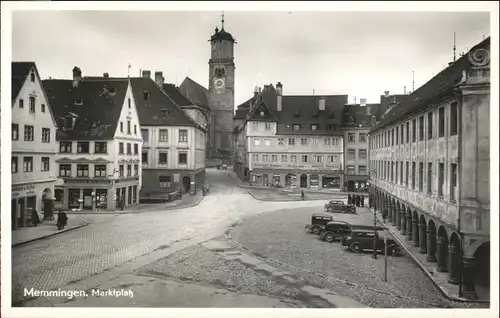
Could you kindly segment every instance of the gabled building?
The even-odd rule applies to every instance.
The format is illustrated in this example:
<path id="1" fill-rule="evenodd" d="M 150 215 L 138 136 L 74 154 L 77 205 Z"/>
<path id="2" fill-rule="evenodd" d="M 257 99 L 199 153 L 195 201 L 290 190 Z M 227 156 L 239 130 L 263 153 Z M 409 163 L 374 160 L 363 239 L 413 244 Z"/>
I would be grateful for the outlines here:
<path id="1" fill-rule="evenodd" d="M 150 71 L 143 71 L 141 78 L 130 78 L 138 111 L 141 128 L 141 133 L 144 139 L 142 155 L 143 179 L 143 186 L 140 196 L 142 202 L 167 201 L 170 192 L 179 191 L 193 193 L 201 188 L 205 181 L 206 135 L 207 120 L 202 109 L 184 96 L 174 87 L 163 83 L 163 79 L 155 81 L 150 76 Z M 185 110 L 177 103 L 182 104 Z"/>
<path id="2" fill-rule="evenodd" d="M 12 107 L 12 162 L 11 166 L 12 180 L 11 206 L 12 216 L 12 228 L 25 227 L 31 223 L 31 211 L 36 210 L 39 214 L 43 213 L 45 219 L 50 219 L 53 215 L 53 200 L 57 166 L 55 162 L 57 150 L 56 137 L 56 123 L 51 108 L 50 101 L 45 94 L 37 68 L 34 62 L 12 62 L 12 89 L 11 93 Z"/>
<path id="3" fill-rule="evenodd" d="M 435 264 L 437 273 L 447 279 L 450 284 L 456 285 L 455 292 L 466 299 L 489 299 L 490 266 L 490 127 L 490 38 L 488 37 L 408 96 L 387 112 L 377 125 L 370 132 L 370 170 L 374 171 L 370 179 L 372 195 L 378 210 L 387 215 L 389 221 L 401 235 L 406 235 L 408 243 L 419 249 L 420 253 L 426 254 L 429 265 Z"/>
<path id="4" fill-rule="evenodd" d="M 72 80 L 62 80 L 54 79 L 44 80 L 43 84 L 57 121 L 57 139 L 59 146 L 59 152 L 56 160 L 59 179 L 55 191 L 56 204 L 63 210 L 114 210 L 120 207 L 139 204 L 139 192 L 141 188 L 141 165 L 142 139 L 135 100 L 130 81 L 126 79 L 114 79 L 105 74 L 101 77 L 83 77 L 80 68 L 74 67 Z"/>
<path id="5" fill-rule="evenodd" d="M 347 95 L 313 96 L 289 96 L 283 95 L 283 85 L 279 82 L 275 88 L 271 85 L 266 85 L 262 91 L 256 95 L 252 102 L 243 124 L 236 132 L 244 130 L 246 135 L 246 152 L 251 185 L 274 186 L 296 188 L 328 188 L 340 191 L 343 181 L 343 134 L 340 128 L 341 124 L 343 108 L 347 101 Z M 234 140 L 242 139 L 236 135 Z"/>

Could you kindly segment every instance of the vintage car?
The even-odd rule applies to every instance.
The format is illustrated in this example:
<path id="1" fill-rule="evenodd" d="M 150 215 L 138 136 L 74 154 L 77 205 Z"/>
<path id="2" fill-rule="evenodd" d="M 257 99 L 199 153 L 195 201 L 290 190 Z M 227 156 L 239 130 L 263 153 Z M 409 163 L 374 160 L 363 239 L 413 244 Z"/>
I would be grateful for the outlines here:
<path id="1" fill-rule="evenodd" d="M 221 170 L 227 170 L 227 166 L 228 165 L 225 164 L 221 165 Z"/>
<path id="2" fill-rule="evenodd" d="M 326 212 L 335 213 L 348 213 L 355 214 L 357 209 L 353 206 L 345 204 L 343 201 L 337 200 L 332 200 L 325 204 L 324 208 Z"/>
<path id="3" fill-rule="evenodd" d="M 356 228 L 351 231 L 349 236 L 342 238 L 341 243 L 342 247 L 346 248 L 351 251 L 358 253 L 365 251 L 373 251 L 374 243 L 374 237 L 376 240 L 376 246 L 377 252 L 381 253 L 385 253 L 385 242 L 384 238 L 379 236 L 379 234 L 371 229 L 366 229 Z M 401 250 L 399 246 L 395 240 L 391 238 L 387 238 L 387 254 L 390 255 L 396 256 L 401 254 Z"/>
<path id="4" fill-rule="evenodd" d="M 334 220 L 333 219 L 330 215 L 329 215 L 322 213 L 316 213 L 311 216 L 311 223 L 306 225 L 305 228 L 308 232 L 315 234 L 319 234 L 321 226 L 323 226 L 329 222 Z"/>
<path id="5" fill-rule="evenodd" d="M 326 223 L 326 225 L 320 228 L 320 232 L 319 236 L 321 240 L 329 242 L 339 241 L 343 238 L 349 236 L 352 230 L 360 229 L 373 230 L 373 226 L 369 225 L 349 224 L 348 222 L 342 221 L 334 221 Z M 382 231 L 385 229 L 382 227 L 376 227 L 377 231 Z"/>

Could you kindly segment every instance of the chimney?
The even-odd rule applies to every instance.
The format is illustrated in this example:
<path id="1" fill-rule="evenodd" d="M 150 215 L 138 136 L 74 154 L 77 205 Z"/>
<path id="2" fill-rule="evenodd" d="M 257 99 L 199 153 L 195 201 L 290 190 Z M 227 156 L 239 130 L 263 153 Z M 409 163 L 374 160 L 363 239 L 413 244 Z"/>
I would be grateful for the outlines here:
<path id="1" fill-rule="evenodd" d="M 360 105 L 361 107 L 365 107 L 366 105 L 366 98 L 360 98 Z"/>
<path id="2" fill-rule="evenodd" d="M 376 116 L 373 116 L 372 114 L 370 121 L 371 125 L 374 126 L 375 126 L 377 121 L 376 120 Z"/>
<path id="3" fill-rule="evenodd" d="M 109 78 L 109 73 L 103 73 L 103 77 L 105 78 Z"/>
<path id="4" fill-rule="evenodd" d="M 76 66 L 75 66 L 72 71 L 73 73 L 73 87 L 78 87 L 78 85 L 82 78 L 82 72 L 80 68 Z"/>
<path id="5" fill-rule="evenodd" d="M 156 82 L 158 86 L 163 87 L 164 81 L 164 79 L 161 71 L 156 71 L 155 74 L 155 82 Z"/>
<path id="6" fill-rule="evenodd" d="M 145 78 L 150 78 L 151 74 L 151 71 L 147 70 L 143 70 L 142 73 L 142 77 Z"/>
<path id="7" fill-rule="evenodd" d="M 385 91 L 384 94 L 387 99 L 389 96 L 390 91 L 389 93 L 389 91 Z"/>
<path id="8" fill-rule="evenodd" d="M 257 96 L 259 93 L 259 87 L 256 85 L 254 89 L 254 96 Z"/>
<path id="9" fill-rule="evenodd" d="M 278 82 L 276 86 L 277 98 L 277 111 L 280 112 L 282 111 L 282 83 L 280 82 Z"/>
<path id="10" fill-rule="evenodd" d="M 326 103 L 325 97 L 320 97 L 318 100 L 319 111 L 325 111 L 325 101 Z"/>
<path id="11" fill-rule="evenodd" d="M 366 115 L 371 115 L 371 106 L 367 104 L 366 107 Z"/>

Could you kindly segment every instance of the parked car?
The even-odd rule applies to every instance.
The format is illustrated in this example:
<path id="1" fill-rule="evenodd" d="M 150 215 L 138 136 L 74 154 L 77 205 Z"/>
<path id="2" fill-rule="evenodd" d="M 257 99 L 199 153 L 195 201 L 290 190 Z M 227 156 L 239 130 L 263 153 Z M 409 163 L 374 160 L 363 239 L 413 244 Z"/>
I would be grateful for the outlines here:
<path id="1" fill-rule="evenodd" d="M 227 166 L 228 165 L 224 164 L 222 165 L 221 166 L 222 171 L 223 170 L 227 170 Z"/>
<path id="2" fill-rule="evenodd" d="M 385 242 L 384 238 L 379 236 L 378 232 L 372 230 L 359 228 L 354 228 L 351 232 L 349 236 L 343 237 L 341 241 L 341 245 L 351 251 L 358 253 L 365 251 L 373 251 L 374 237 L 376 240 L 376 246 L 377 252 L 384 253 L 385 246 Z M 395 240 L 391 238 L 387 238 L 387 251 L 388 255 L 396 256 L 401 254 L 401 250 L 399 246 Z"/>
<path id="3" fill-rule="evenodd" d="M 335 213 L 348 213 L 355 214 L 356 212 L 356 207 L 345 204 L 343 201 L 337 200 L 332 200 L 325 204 L 324 208 L 326 212 Z"/>
<path id="4" fill-rule="evenodd" d="M 305 229 L 311 233 L 315 234 L 319 234 L 321 226 L 325 226 L 328 222 L 333 221 L 333 219 L 330 215 L 322 213 L 316 213 L 311 216 L 311 223 L 306 225 Z"/>
<path id="5" fill-rule="evenodd" d="M 333 222 L 328 222 L 325 226 L 320 228 L 320 232 L 319 236 L 321 240 L 329 242 L 340 241 L 345 237 L 349 236 L 352 230 L 373 230 L 373 226 L 369 225 L 349 224 L 348 222 L 342 221 L 331 221 Z M 385 229 L 382 227 L 376 227 L 377 231 L 382 231 Z"/>

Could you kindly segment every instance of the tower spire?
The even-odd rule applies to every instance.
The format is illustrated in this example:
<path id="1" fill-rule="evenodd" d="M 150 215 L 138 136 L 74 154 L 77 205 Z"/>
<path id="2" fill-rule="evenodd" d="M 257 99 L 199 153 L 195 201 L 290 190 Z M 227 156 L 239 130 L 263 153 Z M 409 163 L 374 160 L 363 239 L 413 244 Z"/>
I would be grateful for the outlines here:
<path id="1" fill-rule="evenodd" d="M 454 31 L 454 35 L 453 39 L 454 43 L 453 48 L 453 62 L 457 61 L 456 60 L 456 35 Z"/>
<path id="2" fill-rule="evenodd" d="M 221 18 L 222 26 L 222 31 L 224 28 L 224 13 L 222 10 Z"/>
<path id="3" fill-rule="evenodd" d="M 415 89 L 414 90 L 415 82 L 414 77 L 415 73 L 416 72 L 412 71 L 412 78 L 413 76 L 412 85 L 412 93 Z"/>

